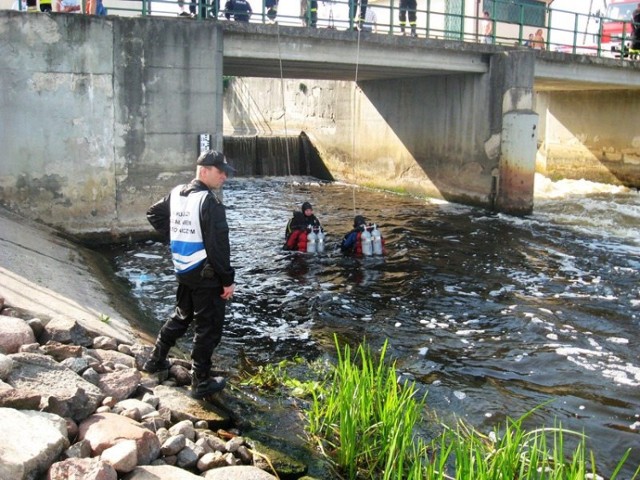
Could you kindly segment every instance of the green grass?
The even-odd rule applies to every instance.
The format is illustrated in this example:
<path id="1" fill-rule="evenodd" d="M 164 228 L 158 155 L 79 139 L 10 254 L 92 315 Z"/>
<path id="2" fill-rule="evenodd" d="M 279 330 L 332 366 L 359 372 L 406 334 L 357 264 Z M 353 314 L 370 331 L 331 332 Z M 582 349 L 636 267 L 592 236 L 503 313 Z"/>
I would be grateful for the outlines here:
<path id="1" fill-rule="evenodd" d="M 414 427 L 421 419 L 425 399 L 417 399 L 415 385 L 410 383 L 399 388 L 394 368 L 386 366 L 384 360 L 386 349 L 385 343 L 378 363 L 374 362 L 366 346 L 360 346 L 353 358 L 347 345 L 342 353 L 338 348 L 338 364 L 324 396 L 315 395 L 308 414 L 309 422 L 309 432 L 334 461 L 337 469 L 348 478 L 378 478 L 382 479 L 403 478 L 403 474 L 416 459 L 406 453 L 415 450 Z"/>
<path id="2" fill-rule="evenodd" d="M 593 452 L 587 452 L 586 438 L 583 434 L 563 429 L 561 425 L 527 431 L 522 424 L 536 409 L 516 419 L 507 418 L 504 425 L 497 425 L 490 435 L 484 435 L 460 421 L 454 428 L 442 426 L 442 433 L 436 438 L 429 440 L 418 436 L 415 427 L 422 421 L 427 399 L 419 397 L 414 383 L 398 384 L 394 362 L 390 366 L 385 365 L 386 342 L 376 362 L 366 345 L 360 345 L 354 356 L 347 345 L 341 350 L 336 340 L 338 361 L 328 382 L 310 392 L 313 398 L 307 413 L 309 434 L 332 463 L 340 478 L 351 479 L 413 480 L 436 479 L 477 480 L 578 480 L 602 478 L 596 468 Z M 616 480 L 630 453 L 626 451 L 607 479 Z M 577 446 L 570 452 L 565 445 L 565 436 L 576 436 Z M 630 480 L 636 479 L 640 474 L 639 465 Z"/>

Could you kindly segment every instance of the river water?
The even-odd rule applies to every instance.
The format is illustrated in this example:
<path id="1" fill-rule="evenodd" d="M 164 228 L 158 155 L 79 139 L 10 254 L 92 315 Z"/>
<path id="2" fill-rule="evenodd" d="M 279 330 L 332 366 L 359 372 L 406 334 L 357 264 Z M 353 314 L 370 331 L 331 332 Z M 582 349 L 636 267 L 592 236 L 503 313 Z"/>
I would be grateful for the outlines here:
<path id="1" fill-rule="evenodd" d="M 640 357 L 636 336 L 640 325 L 640 193 L 622 188 L 582 181 L 553 181 L 537 176 L 534 214 L 523 219 L 441 201 L 426 200 L 306 178 L 235 178 L 225 185 L 234 265 L 237 270 L 237 292 L 228 310 L 226 334 L 214 357 L 228 370 L 238 369 L 241 357 L 257 364 L 299 356 L 311 359 L 321 356 L 335 357 L 334 335 L 354 346 L 365 339 L 376 350 L 388 339 L 388 358 L 393 358 L 402 377 L 416 380 L 421 391 L 428 392 L 427 403 L 446 424 L 458 416 L 486 433 L 507 416 L 515 418 L 548 401 L 532 417 L 530 426 L 561 426 L 588 434 L 587 446 L 596 452 L 598 461 L 609 473 L 626 448 L 633 448 L 626 472 L 640 464 Z M 118 275 L 131 281 L 132 292 L 144 310 L 156 317 L 159 327 L 173 307 L 175 285 L 166 246 L 149 241 L 112 253 Z M 292 211 L 304 201 L 311 202 L 328 235 L 326 253 L 314 256 L 281 251 L 285 225 Z M 350 227 L 355 212 L 378 224 L 387 244 L 384 257 L 355 258 L 342 256 L 335 248 Z"/>

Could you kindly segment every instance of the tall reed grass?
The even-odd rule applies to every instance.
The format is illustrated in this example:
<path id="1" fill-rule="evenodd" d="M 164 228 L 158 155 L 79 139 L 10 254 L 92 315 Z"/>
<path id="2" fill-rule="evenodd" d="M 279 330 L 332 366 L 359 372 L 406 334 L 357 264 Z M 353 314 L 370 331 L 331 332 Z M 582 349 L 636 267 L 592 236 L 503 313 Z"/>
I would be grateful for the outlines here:
<path id="1" fill-rule="evenodd" d="M 564 429 L 561 425 L 527 431 L 522 425 L 535 409 L 517 419 L 507 419 L 504 425 L 497 425 L 489 435 L 484 435 L 460 421 L 453 429 L 444 425 L 438 438 L 426 439 L 418 435 L 416 427 L 423 419 L 426 406 L 426 397 L 419 397 L 414 383 L 398 384 L 395 363 L 386 366 L 385 357 L 388 344 L 383 346 L 377 363 L 366 344 L 361 344 L 353 355 L 348 345 L 341 350 L 336 339 L 338 359 L 329 380 L 323 388 L 315 389 L 307 415 L 309 433 L 332 463 L 339 477 L 349 479 L 412 480 L 449 479 L 464 480 L 570 480 L 603 479 L 597 472 L 593 452 L 587 452 L 585 435 Z M 631 451 L 626 451 L 611 474 L 606 478 L 616 480 Z M 565 439 L 566 435 L 577 436 L 577 445 L 572 452 L 566 452 Z M 640 465 L 631 476 L 624 479 L 635 480 L 640 474 Z"/>

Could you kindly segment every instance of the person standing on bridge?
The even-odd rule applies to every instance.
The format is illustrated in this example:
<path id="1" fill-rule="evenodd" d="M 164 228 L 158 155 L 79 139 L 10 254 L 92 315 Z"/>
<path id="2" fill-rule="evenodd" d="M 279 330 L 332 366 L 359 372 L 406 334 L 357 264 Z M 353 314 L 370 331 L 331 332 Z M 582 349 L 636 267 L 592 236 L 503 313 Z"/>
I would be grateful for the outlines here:
<path id="1" fill-rule="evenodd" d="M 362 31 L 377 33 L 377 16 L 372 6 L 368 6 L 365 17 L 365 21 L 361 28 Z"/>
<path id="2" fill-rule="evenodd" d="M 266 15 L 268 19 L 271 23 L 275 23 L 276 22 L 278 6 L 278 0 L 265 0 L 265 3 Z"/>
<path id="3" fill-rule="evenodd" d="M 355 30 L 361 29 L 365 21 L 366 13 L 368 4 L 368 0 L 349 0 L 349 17 L 352 24 L 352 28 Z M 360 8 L 358 17 L 356 17 L 357 12 L 358 8 L 358 3 Z"/>
<path id="4" fill-rule="evenodd" d="M 172 258 L 178 284 L 175 310 L 161 328 L 150 357 L 143 365 L 143 371 L 154 373 L 170 368 L 167 358 L 170 349 L 187 331 L 190 325 L 194 324 L 193 346 L 191 351 L 192 365 L 191 397 L 202 399 L 223 389 L 225 385 L 224 377 L 211 377 L 212 353 L 221 340 L 224 323 L 226 301 L 231 299 L 235 290 L 235 272 L 230 263 L 229 229 L 226 218 L 226 209 L 213 189 L 219 189 L 234 171 L 222 153 L 210 150 L 200 155 L 197 161 L 196 176 L 189 184 L 177 186 L 164 198 L 150 207 L 147 213 L 147 220 L 170 244 Z"/>
<path id="5" fill-rule="evenodd" d="M 227 0 L 225 7 L 225 16 L 228 21 L 233 14 L 234 21 L 241 22 L 249 22 L 250 17 L 252 13 L 252 9 L 250 4 L 248 0 Z"/>
<path id="6" fill-rule="evenodd" d="M 629 53 L 637 55 L 640 53 L 640 3 L 638 3 L 637 7 L 632 13 L 633 26 L 632 41 L 631 48 L 634 52 Z"/>
<path id="7" fill-rule="evenodd" d="M 300 5 L 300 16 L 302 20 L 303 25 L 309 27 L 316 28 L 317 24 L 318 14 L 318 4 L 317 0 L 301 0 Z"/>
<path id="8" fill-rule="evenodd" d="M 493 37 L 493 22 L 488 11 L 485 10 L 483 13 L 482 27 L 483 43 L 488 44 L 494 44 Z"/>
<path id="9" fill-rule="evenodd" d="M 535 33 L 532 43 L 532 48 L 542 50 L 546 49 L 545 48 L 545 41 L 542 29 L 538 29 Z"/>
<path id="10" fill-rule="evenodd" d="M 417 0 L 400 0 L 399 9 L 399 21 L 402 35 L 405 35 L 405 29 L 407 21 L 407 16 L 408 16 L 411 33 L 411 36 L 415 37 L 417 36 L 416 29 L 416 20 Z"/>

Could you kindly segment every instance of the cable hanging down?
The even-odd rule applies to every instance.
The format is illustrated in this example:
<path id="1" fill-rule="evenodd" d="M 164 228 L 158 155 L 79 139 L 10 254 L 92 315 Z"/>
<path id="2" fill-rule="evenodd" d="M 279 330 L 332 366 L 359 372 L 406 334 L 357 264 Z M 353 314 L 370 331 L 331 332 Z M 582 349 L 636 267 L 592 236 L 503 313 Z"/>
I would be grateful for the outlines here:
<path id="1" fill-rule="evenodd" d="M 280 75 L 280 80 L 281 98 L 283 113 L 284 132 L 285 136 L 285 148 L 287 164 L 287 173 L 290 178 L 292 174 L 291 171 L 291 164 L 289 152 L 289 143 L 287 125 L 287 113 L 286 108 L 285 93 L 283 71 L 281 48 L 280 33 L 279 23 L 276 23 L 277 33 L 278 55 Z"/>
<path id="2" fill-rule="evenodd" d="M 356 126 L 356 98 L 358 86 L 358 76 L 359 62 L 360 46 L 361 30 L 359 27 L 357 37 L 356 62 L 355 67 L 354 90 L 354 106 L 352 114 L 352 128 L 351 132 L 352 138 L 352 153 L 351 151 L 353 182 L 352 192 L 353 210 L 353 215 L 356 216 L 356 200 L 355 191 L 357 183 L 356 181 L 357 177 L 356 170 L 355 144 Z"/>

